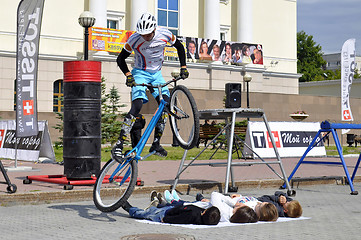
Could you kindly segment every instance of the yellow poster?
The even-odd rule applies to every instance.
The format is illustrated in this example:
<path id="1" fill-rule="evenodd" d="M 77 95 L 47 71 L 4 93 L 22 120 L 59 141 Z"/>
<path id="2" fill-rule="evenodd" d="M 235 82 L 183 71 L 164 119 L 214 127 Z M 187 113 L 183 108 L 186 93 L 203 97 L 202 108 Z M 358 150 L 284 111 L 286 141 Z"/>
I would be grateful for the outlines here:
<path id="1" fill-rule="evenodd" d="M 120 52 L 122 49 L 127 40 L 134 32 L 135 31 L 123 30 L 112 29 L 106 28 L 102 28 L 94 27 L 90 29 L 89 34 L 89 50 L 98 51 L 116 52 Z"/>
<path id="2" fill-rule="evenodd" d="M 105 28 L 92 27 L 89 32 L 89 50 L 98 51 L 117 52 L 121 52 L 121 51 L 125 44 L 128 39 L 135 31 L 125 30 L 121 30 Z M 164 51 L 164 55 L 170 57 L 178 57 L 177 50 L 168 43 L 168 47 L 166 47 Z"/>

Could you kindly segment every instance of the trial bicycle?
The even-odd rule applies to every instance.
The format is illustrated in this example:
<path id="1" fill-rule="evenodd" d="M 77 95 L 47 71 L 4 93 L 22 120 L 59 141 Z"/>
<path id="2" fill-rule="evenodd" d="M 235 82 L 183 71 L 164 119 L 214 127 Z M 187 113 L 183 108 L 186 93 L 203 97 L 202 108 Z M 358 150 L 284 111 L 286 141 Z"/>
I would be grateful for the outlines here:
<path id="1" fill-rule="evenodd" d="M 97 208 L 103 212 L 112 212 L 123 206 L 133 192 L 137 181 L 138 171 L 138 161 L 143 160 L 155 153 L 154 151 L 142 157 L 141 154 L 146 144 L 158 121 L 162 116 L 163 111 L 168 113 L 170 120 L 171 129 L 180 147 L 184 149 L 191 149 L 197 144 L 199 136 L 199 113 L 194 99 L 190 91 L 184 85 L 176 85 L 171 92 L 169 106 L 162 97 L 162 88 L 172 83 L 175 83 L 182 78 L 178 77 L 160 85 L 142 84 L 136 84 L 139 86 L 146 86 L 151 92 L 156 87 L 159 92 L 160 103 L 156 111 L 138 143 L 133 149 L 126 153 L 121 164 L 112 158 L 103 166 L 95 183 L 93 193 L 93 200 Z"/>

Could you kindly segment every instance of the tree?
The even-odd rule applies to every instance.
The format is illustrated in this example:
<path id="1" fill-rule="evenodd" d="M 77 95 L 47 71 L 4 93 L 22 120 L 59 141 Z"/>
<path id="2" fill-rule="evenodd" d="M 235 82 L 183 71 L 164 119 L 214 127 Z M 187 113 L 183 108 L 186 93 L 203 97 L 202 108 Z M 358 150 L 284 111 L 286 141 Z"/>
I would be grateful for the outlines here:
<path id="1" fill-rule="evenodd" d="M 317 80 L 324 80 L 322 66 L 326 64 L 326 61 L 322 57 L 323 53 L 322 52 L 322 47 L 314 41 L 312 35 L 308 35 L 303 31 L 297 32 L 297 57 L 298 61 L 297 62 L 298 71 L 304 75 L 298 80 L 301 82 L 305 82 Z"/>

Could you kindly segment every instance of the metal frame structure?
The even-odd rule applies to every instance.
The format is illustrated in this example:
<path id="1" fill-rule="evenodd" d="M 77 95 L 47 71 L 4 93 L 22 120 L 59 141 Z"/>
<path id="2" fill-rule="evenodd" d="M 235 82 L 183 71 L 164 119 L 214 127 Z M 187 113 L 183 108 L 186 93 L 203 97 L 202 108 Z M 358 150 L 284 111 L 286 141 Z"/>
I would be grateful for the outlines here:
<path id="1" fill-rule="evenodd" d="M 351 177 L 347 168 L 343 154 L 342 149 L 336 129 L 361 129 L 361 124 L 336 123 L 331 123 L 327 121 L 321 122 L 321 128 L 316 135 L 293 170 L 288 179 L 290 181 L 298 169 L 301 164 L 319 164 L 338 165 L 342 165 L 346 175 L 347 180 L 351 190 L 351 195 L 357 195 L 359 192 L 354 190 L 353 181 L 359 166 L 361 159 L 361 152 L 355 166 L 353 173 Z M 341 162 L 323 161 L 306 161 L 304 160 L 308 153 L 316 146 L 325 138 L 330 134 L 331 132 L 335 142 L 335 143 Z M 323 137 L 319 138 L 322 132 L 327 132 Z"/>
<path id="2" fill-rule="evenodd" d="M 0 183 L 5 184 L 7 184 L 8 185 L 7 190 L 8 193 L 15 193 L 17 189 L 17 186 L 14 184 L 12 184 L 7 174 L 6 170 L 3 165 L 0 159 L 0 168 L 5 180 L 5 182 L 0 182 Z"/>
<path id="3" fill-rule="evenodd" d="M 228 144 L 228 156 L 226 166 L 226 173 L 224 193 L 226 194 L 235 189 L 232 171 L 232 166 L 248 166 L 256 164 L 265 164 L 279 177 L 284 180 L 290 196 L 294 195 L 295 191 L 291 189 L 290 185 L 288 180 L 279 154 L 265 114 L 262 109 L 244 108 L 227 108 L 225 109 L 214 109 L 200 110 L 200 119 L 221 119 L 226 121 L 226 125 L 205 147 L 190 163 L 184 164 L 187 153 L 187 150 L 184 152 L 172 189 L 176 189 L 180 175 L 190 166 L 194 166 L 207 165 L 211 166 L 220 165 L 225 165 L 225 163 L 193 163 L 213 141 L 215 141 L 220 134 L 229 128 L 226 132 Z M 261 161 L 232 162 L 232 156 L 234 144 L 234 139 L 240 140 L 234 133 L 236 118 L 262 118 L 270 138 L 276 157 L 276 161 L 265 160 L 255 153 L 250 146 L 243 142 L 245 147 L 249 148 Z M 279 164 L 283 176 L 279 175 L 270 165 L 272 164 Z M 230 178 L 233 186 L 229 187 Z"/>

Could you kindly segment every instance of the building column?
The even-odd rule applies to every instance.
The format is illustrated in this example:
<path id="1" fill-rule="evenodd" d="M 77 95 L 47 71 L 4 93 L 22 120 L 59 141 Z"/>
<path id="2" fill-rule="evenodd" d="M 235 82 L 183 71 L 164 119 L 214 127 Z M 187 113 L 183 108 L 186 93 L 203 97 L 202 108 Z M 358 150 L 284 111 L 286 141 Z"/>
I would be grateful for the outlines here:
<path id="1" fill-rule="evenodd" d="M 92 12 L 96 20 L 94 26 L 95 27 L 107 28 L 107 0 L 90 0 L 89 5 L 89 11 Z"/>
<path id="2" fill-rule="evenodd" d="M 253 39 L 253 22 L 252 17 L 253 19 L 253 13 L 252 0 L 238 0 L 237 5 L 237 21 L 238 25 L 237 34 L 237 41 L 240 42 L 248 43 L 252 43 Z"/>
<path id="3" fill-rule="evenodd" d="M 137 22 L 143 13 L 149 12 L 148 11 L 148 1 L 146 0 L 132 0 L 131 11 L 131 25 L 130 30 L 135 31 Z"/>
<path id="4" fill-rule="evenodd" d="M 210 39 L 220 39 L 220 4 L 219 0 L 206 0 L 208 1 L 204 1 L 205 8 L 204 9 L 204 16 L 205 28 L 204 37 Z"/>

